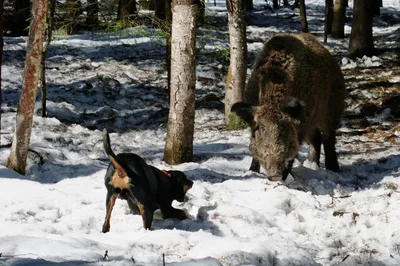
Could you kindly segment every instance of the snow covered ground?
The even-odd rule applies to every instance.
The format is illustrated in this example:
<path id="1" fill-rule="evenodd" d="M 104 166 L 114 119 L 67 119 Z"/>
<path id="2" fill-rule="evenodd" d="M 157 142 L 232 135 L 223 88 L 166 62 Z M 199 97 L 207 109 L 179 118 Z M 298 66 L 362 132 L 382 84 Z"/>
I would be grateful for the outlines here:
<path id="1" fill-rule="evenodd" d="M 35 117 L 30 147 L 44 157 L 42 166 L 37 155 L 30 152 L 27 176 L 21 176 L 4 168 L 10 151 L 7 147 L 0 150 L 0 216 L 0 265 L 163 265 L 163 254 L 168 265 L 400 265 L 400 141 L 399 110 L 394 99 L 400 92 L 399 46 L 400 42 L 400 0 L 383 0 L 382 16 L 374 21 L 375 46 L 383 52 L 375 57 L 351 61 L 345 57 L 349 40 L 329 40 L 326 46 L 342 65 L 350 93 L 349 106 L 338 134 L 337 148 L 342 171 L 336 174 L 322 170 L 311 170 L 302 165 L 307 153 L 307 146 L 302 147 L 299 161 L 287 186 L 267 181 L 262 175 L 248 171 L 251 159 L 248 149 L 249 130 L 227 131 L 223 125 L 223 95 L 226 70 L 223 51 L 228 45 L 226 27 L 199 30 L 198 46 L 202 48 L 198 58 L 194 162 L 171 166 L 162 161 L 168 110 L 165 64 L 165 51 L 162 41 L 153 36 L 143 37 L 133 30 L 118 34 L 87 34 L 59 37 L 50 47 L 48 61 L 48 118 Z M 111 231 L 106 234 L 100 233 L 105 214 L 105 189 L 103 180 L 108 162 L 101 143 L 101 131 L 105 126 L 114 129 L 110 139 L 115 152 L 135 152 L 160 169 L 176 169 L 184 171 L 195 183 L 189 194 L 189 201 L 182 203 L 174 202 L 174 206 L 186 209 L 192 218 L 183 221 L 161 220 L 158 212 L 153 223 L 154 231 L 144 231 L 140 216 L 130 214 L 125 202 L 117 201 L 111 220 Z M 3 90 L 1 144 L 11 143 L 22 78 L 26 43 L 24 38 L 5 38 L 2 86 Z M 249 73 L 252 60 L 266 39 L 276 32 L 299 32 L 298 10 L 283 8 L 274 13 L 264 7 L 271 2 L 258 1 L 248 19 Z M 309 28 L 322 40 L 324 0 L 308 0 Z M 214 20 L 226 21 L 224 3 L 209 1 L 207 7 Z M 346 35 L 351 30 L 347 22 Z"/>

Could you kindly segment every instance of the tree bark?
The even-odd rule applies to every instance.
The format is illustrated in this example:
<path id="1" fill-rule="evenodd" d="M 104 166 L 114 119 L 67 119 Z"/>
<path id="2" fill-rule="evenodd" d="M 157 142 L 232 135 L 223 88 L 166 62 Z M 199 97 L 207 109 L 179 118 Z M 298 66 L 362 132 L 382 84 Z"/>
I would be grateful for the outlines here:
<path id="1" fill-rule="evenodd" d="M 247 53 L 246 30 L 244 4 L 244 0 L 227 0 L 228 21 L 230 45 L 230 64 L 226 82 L 225 95 L 225 122 L 230 127 L 235 127 L 234 123 L 237 119 L 231 115 L 231 108 L 234 103 L 239 102 L 243 100 L 243 93 L 245 86 L 247 70 Z"/>
<path id="2" fill-rule="evenodd" d="M 179 164 L 193 160 L 193 142 L 195 109 L 195 94 L 196 72 L 195 58 L 196 48 L 196 20 L 197 8 L 194 0 L 173 0 L 171 48 L 171 79 L 171 87 L 170 104 L 167 134 L 164 156 L 164 160 L 170 164 Z"/>
<path id="3" fill-rule="evenodd" d="M 48 0 L 35 0 L 33 3 L 27 50 L 26 54 L 24 74 L 23 87 L 17 111 L 15 131 L 13 139 L 7 167 L 22 174 L 25 174 L 25 170 L 32 128 L 34 108 L 37 94 L 37 88 L 40 71 L 40 66 L 43 49 L 43 42 L 45 31 Z"/>
<path id="4" fill-rule="evenodd" d="M 329 0 L 325 0 L 325 12 L 324 29 L 324 43 L 328 42 L 327 41 L 328 34 L 330 34 L 329 25 L 331 19 L 330 18 L 330 7 L 331 1 Z"/>
<path id="5" fill-rule="evenodd" d="M 273 9 L 278 9 L 279 7 L 279 5 L 278 0 L 274 0 L 272 1 L 273 3 Z"/>
<path id="6" fill-rule="evenodd" d="M 307 17 L 306 13 L 305 0 L 299 0 L 300 12 L 300 16 L 302 32 L 307 33 L 309 32 L 308 27 Z"/>
<path id="7" fill-rule="evenodd" d="M 344 25 L 345 27 L 345 15 L 346 13 L 345 0 L 335 0 L 334 7 L 334 12 L 332 28 L 332 37 L 335 38 L 344 38 L 345 36 Z"/>
<path id="8" fill-rule="evenodd" d="M 133 19 L 137 14 L 136 1 L 134 0 L 119 0 L 118 11 L 117 19 L 123 23 L 121 24 L 125 27 L 129 25 L 129 21 Z"/>
<path id="9" fill-rule="evenodd" d="M 11 31 L 11 36 L 27 36 L 29 32 L 28 27 L 29 27 L 30 7 L 30 1 L 26 0 L 15 0 L 14 3 L 14 22 Z"/>
<path id="10" fill-rule="evenodd" d="M 0 0 L 0 133 L 1 131 L 1 115 L 2 93 L 2 87 L 1 83 L 2 77 L 2 70 L 1 72 L 2 64 L 3 46 L 3 0 Z M 0 145 L 1 143 L 1 137 L 0 139 Z"/>
<path id="11" fill-rule="evenodd" d="M 327 30 L 328 34 L 331 34 L 332 32 L 333 14 L 333 0 L 328 0 L 329 4 L 328 13 L 328 19 Z"/>
<path id="12" fill-rule="evenodd" d="M 165 3 L 166 12 L 165 19 L 165 29 L 167 33 L 166 36 L 166 45 L 167 59 L 166 57 L 167 63 L 167 79 L 168 99 L 170 102 L 171 88 L 171 48 L 172 22 L 172 17 L 171 2 L 170 0 L 166 0 Z"/>
<path id="13" fill-rule="evenodd" d="M 373 41 L 372 22 L 373 5 L 375 0 L 354 0 L 353 17 L 351 33 L 348 52 L 348 56 L 351 58 L 360 57 L 365 56 L 363 55 L 371 56 L 375 54 L 375 49 Z"/>
<path id="14" fill-rule="evenodd" d="M 99 24 L 99 20 L 98 16 L 99 10 L 98 0 L 87 0 L 87 11 L 86 24 L 87 24 L 89 28 L 96 28 Z"/>
<path id="15" fill-rule="evenodd" d="M 52 33 L 54 26 L 54 18 L 55 12 L 56 0 L 50 0 L 49 12 L 47 20 L 48 27 L 47 28 L 46 41 L 43 50 L 43 52 L 41 60 L 41 72 L 40 76 L 41 94 L 42 111 L 41 112 L 42 117 L 46 117 L 47 116 L 46 97 L 47 92 L 46 83 L 46 60 L 48 49 L 49 46 L 52 38 Z"/>

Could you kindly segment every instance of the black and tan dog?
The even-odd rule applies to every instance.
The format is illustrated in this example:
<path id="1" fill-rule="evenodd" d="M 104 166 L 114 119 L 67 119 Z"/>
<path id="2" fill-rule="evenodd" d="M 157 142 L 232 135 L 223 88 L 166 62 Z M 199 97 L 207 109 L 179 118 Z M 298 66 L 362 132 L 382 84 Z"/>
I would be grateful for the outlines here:
<path id="1" fill-rule="evenodd" d="M 174 199 L 180 202 L 184 201 L 186 192 L 192 187 L 193 183 L 182 171 L 162 171 L 154 167 L 149 165 L 138 155 L 131 153 L 123 153 L 115 155 L 111 148 L 108 131 L 104 128 L 103 135 L 103 142 L 104 148 L 111 162 L 107 170 L 105 177 L 105 185 L 107 189 L 106 206 L 106 215 L 102 230 L 103 234 L 110 231 L 110 220 L 113 207 L 117 198 L 127 200 L 129 207 L 134 214 L 140 214 L 142 217 L 144 229 L 151 229 L 153 217 L 153 213 L 156 209 L 160 209 L 164 219 L 171 218 L 186 219 L 188 215 L 182 210 L 173 208 L 171 204 Z"/>

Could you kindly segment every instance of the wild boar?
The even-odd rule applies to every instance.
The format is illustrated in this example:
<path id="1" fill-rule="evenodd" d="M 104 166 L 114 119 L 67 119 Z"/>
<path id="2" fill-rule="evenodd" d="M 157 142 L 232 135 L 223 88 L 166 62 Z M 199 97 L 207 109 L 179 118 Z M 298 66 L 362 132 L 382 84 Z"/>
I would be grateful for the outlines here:
<path id="1" fill-rule="evenodd" d="M 309 145 L 308 161 L 319 165 L 321 142 L 324 146 L 325 158 L 325 167 L 332 171 L 339 171 L 339 166 L 335 146 L 336 139 L 335 132 L 339 125 L 344 110 L 346 93 L 343 75 L 338 64 L 330 53 L 312 34 L 276 34 L 266 42 L 255 60 L 252 72 L 245 89 L 244 102 L 234 104 L 231 110 L 244 120 L 251 127 L 251 141 L 249 149 L 254 158 L 249 169 L 258 172 L 260 171 L 260 164 L 266 169 L 268 179 L 275 181 L 285 179 L 290 172 L 295 157 L 303 140 L 307 141 Z"/>

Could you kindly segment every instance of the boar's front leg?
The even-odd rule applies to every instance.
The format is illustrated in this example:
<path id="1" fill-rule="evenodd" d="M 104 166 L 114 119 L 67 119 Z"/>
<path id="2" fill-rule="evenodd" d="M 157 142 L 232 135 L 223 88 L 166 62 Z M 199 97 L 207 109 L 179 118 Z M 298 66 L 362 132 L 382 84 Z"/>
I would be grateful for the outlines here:
<path id="1" fill-rule="evenodd" d="M 337 156 L 335 149 L 335 145 L 336 139 L 335 134 L 335 130 L 330 130 L 328 135 L 323 135 L 323 143 L 325 155 L 325 168 L 334 172 L 338 172 L 339 170 L 339 166 Z"/>
<path id="2" fill-rule="evenodd" d="M 315 129 L 310 135 L 307 140 L 309 144 L 309 146 L 308 159 L 310 163 L 316 163 L 318 166 L 319 168 L 320 164 L 320 158 L 321 144 L 322 140 L 321 137 L 321 133 L 319 129 Z"/>

